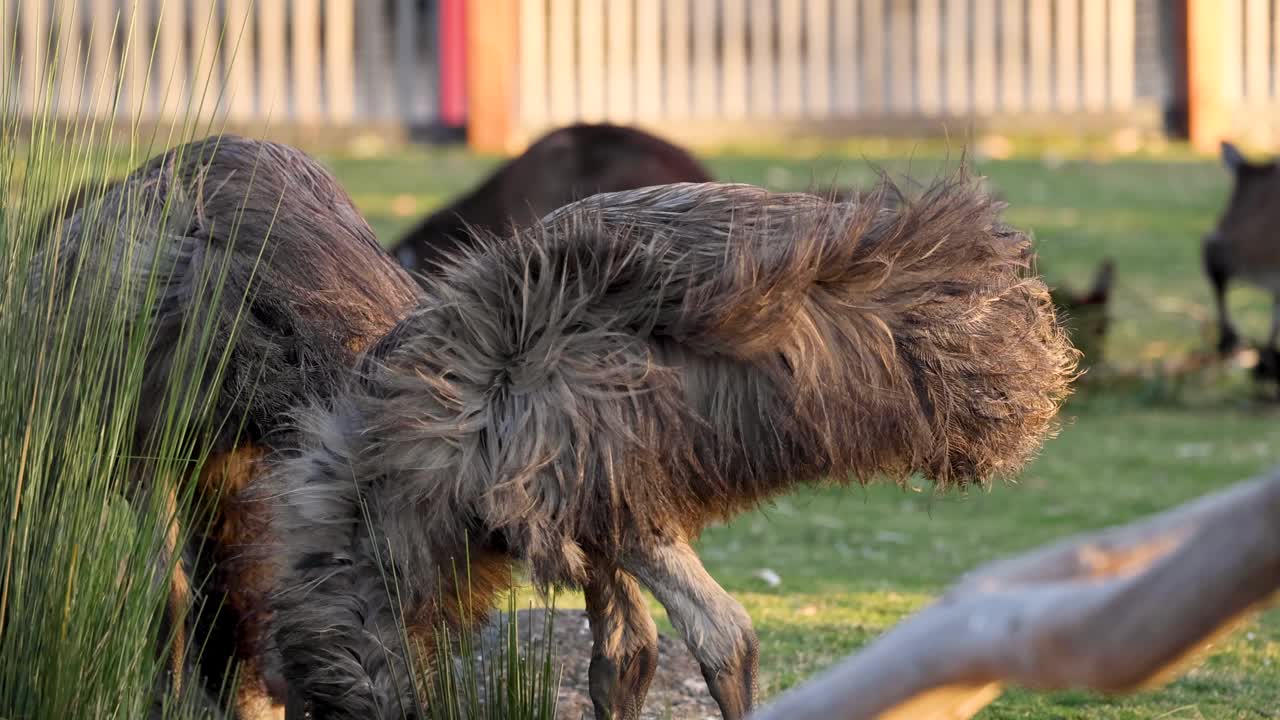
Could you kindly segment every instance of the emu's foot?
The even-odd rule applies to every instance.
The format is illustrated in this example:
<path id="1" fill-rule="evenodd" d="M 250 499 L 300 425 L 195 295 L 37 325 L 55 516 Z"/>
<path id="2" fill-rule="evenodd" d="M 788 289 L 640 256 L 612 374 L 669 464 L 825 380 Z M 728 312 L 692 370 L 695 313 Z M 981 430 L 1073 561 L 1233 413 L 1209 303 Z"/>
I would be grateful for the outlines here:
<path id="1" fill-rule="evenodd" d="M 1234 328 L 1228 326 L 1222 329 L 1221 335 L 1217 346 L 1217 350 L 1220 355 L 1225 357 L 1230 355 L 1236 351 L 1240 345 L 1240 339 Z"/>
<path id="2" fill-rule="evenodd" d="M 658 648 L 656 642 L 640 647 L 621 663 L 621 667 L 617 666 L 612 659 L 602 655 L 593 655 L 589 669 L 592 701 L 597 720 L 639 720 L 645 697 L 658 667 Z M 616 677 L 616 684 L 610 681 Z"/>
<path id="3" fill-rule="evenodd" d="M 725 668 L 715 671 L 704 667 L 703 674 L 711 694 L 719 706 L 724 720 L 741 720 L 753 709 L 757 687 L 759 647 L 758 640 L 752 635 L 744 648 Z"/>

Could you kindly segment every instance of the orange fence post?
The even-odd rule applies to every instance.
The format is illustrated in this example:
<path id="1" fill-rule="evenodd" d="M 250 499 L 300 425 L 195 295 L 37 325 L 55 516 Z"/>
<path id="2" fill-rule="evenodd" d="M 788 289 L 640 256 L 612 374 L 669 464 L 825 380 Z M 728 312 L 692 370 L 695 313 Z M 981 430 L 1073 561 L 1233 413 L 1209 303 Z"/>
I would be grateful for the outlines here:
<path id="1" fill-rule="evenodd" d="M 1230 125 L 1230 111 L 1226 90 L 1228 51 L 1239 38 L 1228 37 L 1221 0 L 1187 0 L 1187 66 L 1189 138 L 1193 147 L 1200 152 L 1216 152 L 1220 141 L 1226 138 Z"/>
<path id="2" fill-rule="evenodd" d="M 484 5 L 483 17 L 474 12 L 466 23 L 467 45 L 467 134 L 469 146 L 475 151 L 490 153 L 509 153 L 517 139 L 518 121 L 516 99 L 519 47 L 518 20 L 519 0 L 489 0 Z"/>

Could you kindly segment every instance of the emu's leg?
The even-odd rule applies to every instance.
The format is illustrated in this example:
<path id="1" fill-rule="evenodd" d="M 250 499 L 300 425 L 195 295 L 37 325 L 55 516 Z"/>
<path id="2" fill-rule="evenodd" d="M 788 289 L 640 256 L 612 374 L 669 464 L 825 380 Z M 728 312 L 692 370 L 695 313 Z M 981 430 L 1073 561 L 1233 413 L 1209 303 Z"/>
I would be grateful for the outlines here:
<path id="1" fill-rule="evenodd" d="M 590 693 L 597 720 L 638 720 L 643 703 L 657 667 L 658 653 L 656 628 L 635 580 L 618 568 L 593 569 L 590 581 L 584 589 L 588 615 L 593 636 L 593 647 L 589 670 Z"/>
<path id="2" fill-rule="evenodd" d="M 163 557 L 158 559 L 160 572 L 170 572 L 165 613 L 162 618 L 163 631 L 160 638 L 162 643 L 172 642 L 164 651 L 168 654 L 167 663 L 173 689 L 180 693 L 182 689 L 187 655 L 186 632 L 192 597 L 192 590 L 186 567 L 182 557 L 181 538 L 181 529 L 177 515 L 177 505 L 176 488 L 170 486 L 164 493 L 164 508 L 169 518 L 165 535 Z"/>
<path id="3" fill-rule="evenodd" d="M 706 571 L 693 549 L 685 542 L 638 551 L 626 557 L 622 565 L 658 598 L 666 609 L 673 624 L 683 637 L 700 666 L 711 693 L 726 720 L 738 720 L 749 712 L 754 702 L 758 665 L 759 643 L 749 617 L 744 608 L 718 585 Z"/>
<path id="4" fill-rule="evenodd" d="M 1280 379 L 1280 350 L 1276 347 L 1280 339 L 1280 294 L 1277 294 L 1273 301 L 1273 313 L 1271 327 L 1267 342 L 1262 351 L 1255 372 L 1259 378 L 1269 380 Z"/>
<path id="5" fill-rule="evenodd" d="M 1216 242 L 1207 242 L 1204 249 L 1204 265 L 1213 289 L 1220 335 L 1218 350 L 1223 355 L 1231 353 L 1239 345 L 1239 338 L 1230 320 L 1226 299 L 1226 291 L 1229 273 L 1221 248 Z"/>

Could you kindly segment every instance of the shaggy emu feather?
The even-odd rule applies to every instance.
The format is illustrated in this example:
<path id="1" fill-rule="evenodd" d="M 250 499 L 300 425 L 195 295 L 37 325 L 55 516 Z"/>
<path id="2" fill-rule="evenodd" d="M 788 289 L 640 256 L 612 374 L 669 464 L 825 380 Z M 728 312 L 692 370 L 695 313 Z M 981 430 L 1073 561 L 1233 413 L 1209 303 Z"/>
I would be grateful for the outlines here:
<path id="1" fill-rule="evenodd" d="M 636 717 L 654 670 L 657 637 L 638 587 L 651 589 L 689 644 L 726 719 L 743 717 L 753 703 L 758 645 L 747 614 L 703 569 L 690 544 L 708 522 L 736 514 L 803 483 L 926 476 L 947 487 L 1015 473 L 1047 438 L 1074 373 L 1075 356 L 1056 320 L 1048 291 L 1031 273 L 1027 238 L 999 222 L 1000 206 L 964 177 L 941 181 L 913 202 L 902 202 L 890 186 L 854 205 L 730 184 L 680 184 L 598 195 L 564 207 L 516 238 L 479 240 L 441 275 L 424 279 L 426 299 L 371 354 L 353 390 L 303 415 L 303 451 L 280 465 L 271 489 L 278 503 L 276 536 L 285 539 L 274 630 L 288 679 L 319 717 L 398 717 L 414 713 L 416 678 L 408 656 L 428 664 L 431 627 L 442 621 L 464 625 L 482 619 L 514 561 L 526 561 L 538 586 L 582 586 L 596 642 L 589 675 L 598 716 Z M 387 579 L 396 579 L 397 604 L 390 602 Z"/>
<path id="2" fill-rule="evenodd" d="M 155 280 L 159 297 L 151 310 L 154 333 L 146 364 L 136 457 L 148 457 L 144 443 L 165 424 L 169 403 L 209 404 L 194 454 L 210 453 L 199 480 L 200 504 L 211 508 L 207 536 L 194 538 L 188 564 L 174 578 L 168 621 L 186 616 L 193 626 L 205 681 L 216 695 L 224 692 L 228 660 L 243 662 L 235 715 L 240 719 L 272 716 L 270 705 L 284 697 L 265 646 L 268 566 L 255 550 L 265 546 L 266 513 L 247 490 L 258 480 L 263 457 L 294 442 L 288 412 L 307 401 L 329 396 L 348 381 L 360 353 L 407 315 L 418 297 L 418 286 L 380 248 L 373 233 L 333 178 L 305 153 L 283 145 L 223 135 L 176 147 L 154 158 L 122 180 L 84 185 L 49 212 L 46 227 L 57 227 L 60 214 L 69 216 L 58 239 L 63 270 L 51 276 L 70 294 L 76 278 L 106 278 L 112 288 L 130 292 L 140 310 L 148 281 Z M 226 351 L 226 367 L 216 384 L 211 381 L 213 367 L 194 367 L 183 343 L 185 328 L 213 328 L 209 352 L 216 363 Z M 173 375 L 176 367 L 194 372 L 202 397 L 170 397 L 183 386 Z M 71 319 L 80 319 L 74 299 L 67 297 Z M 205 599 L 189 616 L 185 611 L 197 596 Z M 166 559 L 160 559 L 161 577 L 169 571 Z"/>

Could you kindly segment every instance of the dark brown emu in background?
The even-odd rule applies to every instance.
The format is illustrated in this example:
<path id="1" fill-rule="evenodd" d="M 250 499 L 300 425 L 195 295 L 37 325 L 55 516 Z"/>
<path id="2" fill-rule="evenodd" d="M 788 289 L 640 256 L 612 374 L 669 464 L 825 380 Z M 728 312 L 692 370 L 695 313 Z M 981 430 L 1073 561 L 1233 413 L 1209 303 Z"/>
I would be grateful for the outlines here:
<path id="1" fill-rule="evenodd" d="M 1083 370 L 1103 362 L 1106 334 L 1110 324 L 1109 304 L 1114 277 L 1114 261 L 1108 258 L 1100 262 L 1088 289 L 1081 291 L 1061 284 L 1051 289 L 1051 295 L 1064 327 L 1067 331 L 1074 347 L 1081 353 L 1080 365 Z"/>
<path id="2" fill-rule="evenodd" d="M 198 480 L 201 503 L 213 505 L 206 537 L 196 537 L 172 588 L 171 615 L 182 615 L 194 596 L 203 600 L 192 612 L 188 645 L 201 654 L 202 678 L 215 695 L 225 695 L 224 674 L 228 660 L 240 664 L 241 682 L 238 698 L 226 698 L 240 720 L 275 717 L 283 700 L 282 680 L 265 643 L 270 565 L 264 561 L 266 514 L 248 491 L 258 480 L 269 454 L 296 442 L 287 422 L 290 409 L 331 395 L 346 383 L 359 354 L 405 316 L 420 295 L 416 284 L 378 246 L 375 235 L 331 176 L 302 152 L 277 144 L 224 135 L 181 146 L 158 156 L 96 197 L 75 193 L 67 206 L 83 206 L 65 225 L 60 242 L 70 265 L 81 247 L 107 247 L 106 267 L 127 273 L 158 273 L 161 290 L 155 339 L 147 365 L 146 386 L 156 391 L 144 400 L 138 431 L 140 444 L 161 424 L 162 394 L 175 367 L 185 367 L 177 345 L 183 323 L 211 316 L 217 331 L 215 348 L 228 348 L 228 364 L 219 383 L 202 383 L 214 400 L 201 442 L 212 453 Z M 123 222 L 83 223 L 89 212 Z M 225 273 L 225 282 L 216 298 L 207 286 Z M 87 232 L 115 232 L 115 236 L 88 242 Z M 149 263 L 129 268 L 129 257 Z M 166 202 L 170 206 L 167 222 L 160 223 Z"/>
<path id="3" fill-rule="evenodd" d="M 1271 329 L 1254 372 L 1261 378 L 1280 379 L 1280 355 L 1277 351 L 1277 343 L 1280 338 L 1280 171 L 1276 162 L 1252 163 L 1231 143 L 1223 142 L 1221 148 L 1222 161 L 1233 174 L 1234 182 L 1229 201 L 1215 228 L 1204 238 L 1203 255 L 1205 269 L 1213 289 L 1219 328 L 1218 352 L 1228 355 L 1240 346 L 1240 338 L 1229 316 L 1226 294 L 1229 281 L 1238 278 L 1270 292 L 1275 296 Z"/>
<path id="4" fill-rule="evenodd" d="M 483 234 L 508 235 L 511 229 L 531 226 L 552 210 L 597 193 L 623 190 L 680 182 L 704 182 L 714 179 L 689 152 L 642 130 L 608 124 L 577 124 L 552 131 L 533 143 L 523 154 L 503 164 L 478 186 L 439 211 L 431 214 L 397 241 L 390 251 L 406 269 L 422 273 L 437 272 L 442 261 L 470 242 L 469 227 Z"/>
<path id="5" fill-rule="evenodd" d="M 594 638 L 589 690 L 599 717 L 636 718 L 656 668 L 656 632 L 639 588 L 651 590 L 684 636 L 725 718 L 742 718 L 754 704 L 759 646 L 748 615 L 707 573 L 691 546 L 707 522 L 730 518 L 802 483 L 899 480 L 917 472 L 948 488 L 1015 474 L 1046 440 L 1074 372 L 1075 356 L 1057 322 L 1047 288 L 1029 271 L 1030 243 L 999 219 L 999 204 L 963 178 L 939 182 L 915 201 L 890 203 L 890 188 L 861 203 L 834 203 L 810 194 L 775 194 L 745 185 L 679 184 L 595 196 L 565 207 L 514 238 L 479 240 L 441 274 L 424 278 L 425 300 L 381 345 L 352 389 L 304 414 L 302 452 L 279 466 L 267 488 L 277 504 L 273 536 L 284 542 L 273 630 L 290 684 L 321 718 L 413 718 L 422 669 L 431 666 L 431 629 L 441 621 L 463 626 L 483 620 L 516 561 L 527 563 L 536 585 L 583 588 Z M 388 599 L 387 578 L 399 579 L 395 604 Z"/>

